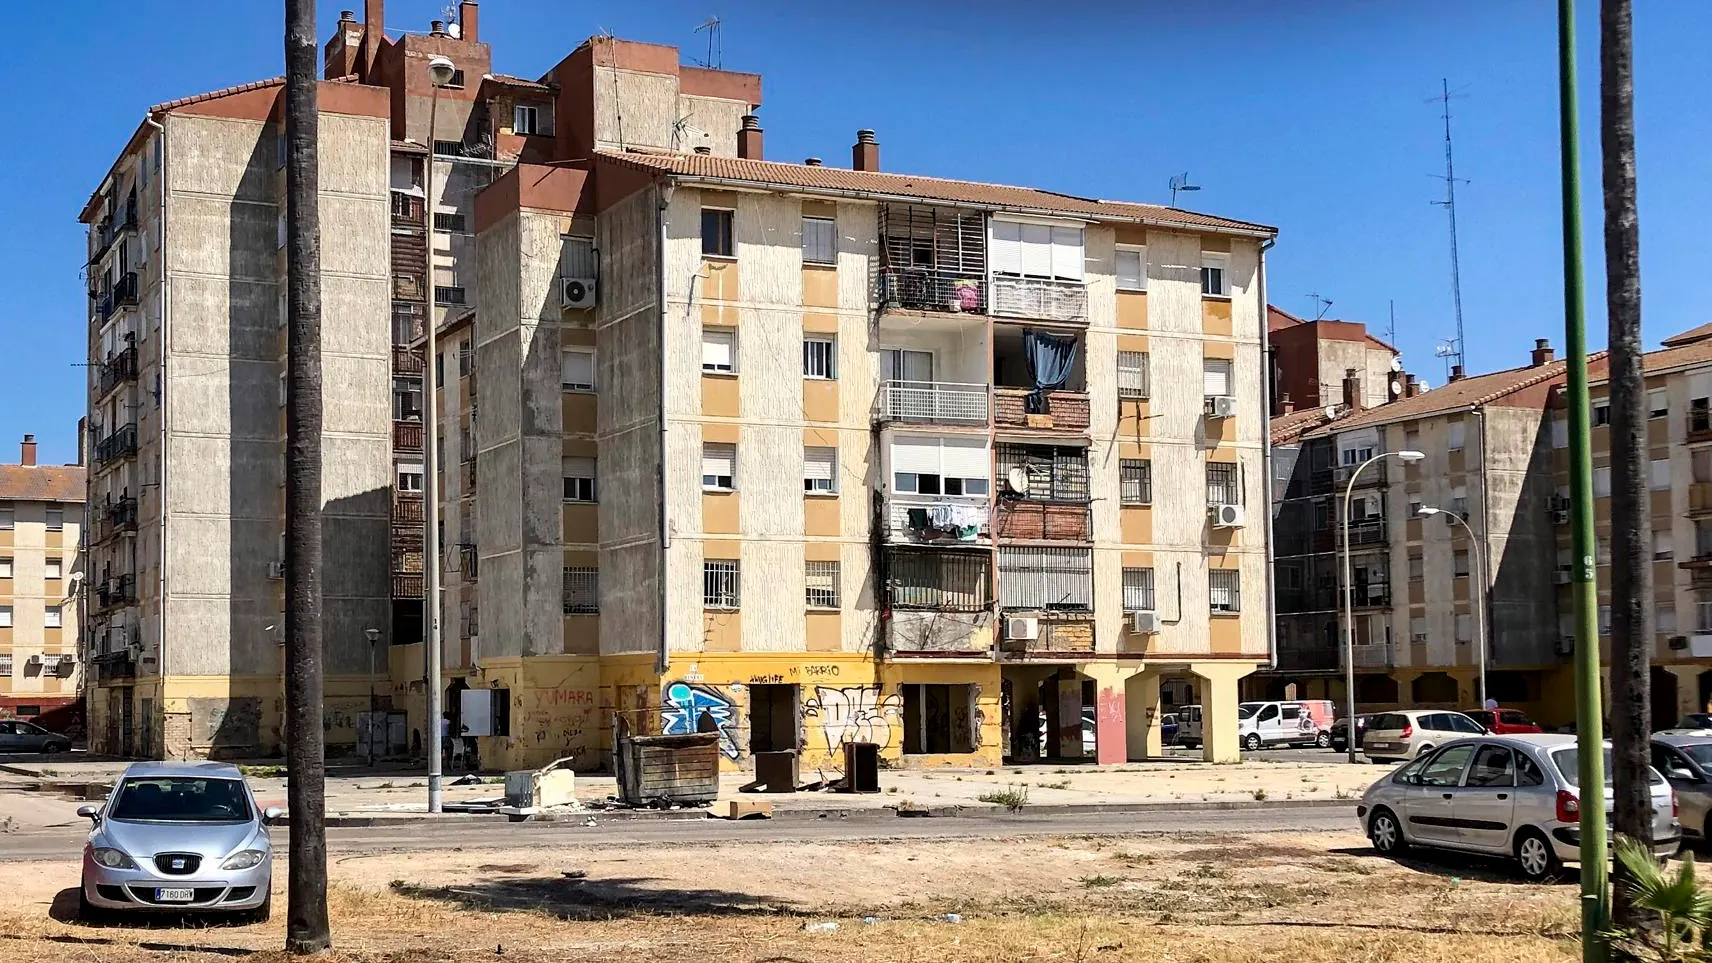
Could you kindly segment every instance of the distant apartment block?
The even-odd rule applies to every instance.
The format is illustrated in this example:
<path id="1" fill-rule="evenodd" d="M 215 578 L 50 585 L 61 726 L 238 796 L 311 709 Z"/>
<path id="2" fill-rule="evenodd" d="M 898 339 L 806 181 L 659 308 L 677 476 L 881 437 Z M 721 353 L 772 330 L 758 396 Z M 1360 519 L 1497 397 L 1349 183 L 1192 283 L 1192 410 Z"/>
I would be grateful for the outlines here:
<path id="1" fill-rule="evenodd" d="M 0 718 L 34 718 L 76 704 L 85 671 L 79 641 L 80 612 L 78 584 L 83 577 L 82 539 L 84 535 L 84 467 L 80 465 L 39 465 L 35 435 L 24 435 L 18 464 L 0 463 Z"/>

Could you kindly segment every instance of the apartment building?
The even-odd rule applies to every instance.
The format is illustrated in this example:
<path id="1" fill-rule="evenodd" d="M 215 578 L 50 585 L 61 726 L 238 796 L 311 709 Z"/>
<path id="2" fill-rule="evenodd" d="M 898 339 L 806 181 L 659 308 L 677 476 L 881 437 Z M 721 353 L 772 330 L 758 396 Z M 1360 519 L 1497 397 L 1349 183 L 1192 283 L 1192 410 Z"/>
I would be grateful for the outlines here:
<path id="1" fill-rule="evenodd" d="M 79 642 L 80 609 L 77 587 L 82 578 L 84 471 L 83 465 L 38 465 L 36 436 L 24 435 L 18 464 L 0 464 L 0 718 L 33 718 L 77 704 L 83 672 Z"/>
<path id="2" fill-rule="evenodd" d="M 1305 320 L 1269 304 L 1267 311 L 1271 360 L 1272 416 L 1282 415 L 1286 406 L 1301 410 L 1349 403 L 1342 393 L 1347 372 L 1353 371 L 1361 390 L 1360 405 L 1369 409 L 1404 396 L 1404 381 L 1398 349 L 1370 333 L 1364 323 L 1332 319 Z"/>

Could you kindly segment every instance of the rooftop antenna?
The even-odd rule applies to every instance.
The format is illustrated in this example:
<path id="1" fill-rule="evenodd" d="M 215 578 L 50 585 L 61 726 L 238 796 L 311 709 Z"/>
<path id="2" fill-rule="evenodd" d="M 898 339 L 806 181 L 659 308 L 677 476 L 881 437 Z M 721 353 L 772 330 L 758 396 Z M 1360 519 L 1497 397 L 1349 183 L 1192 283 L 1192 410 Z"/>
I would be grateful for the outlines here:
<path id="1" fill-rule="evenodd" d="M 1389 320 L 1387 330 L 1387 343 L 1395 349 L 1396 343 L 1395 310 L 1394 299 L 1388 300 L 1389 316 Z"/>
<path id="2" fill-rule="evenodd" d="M 717 15 L 712 15 L 704 22 L 695 28 L 695 32 L 708 32 L 707 58 L 700 62 L 700 66 L 716 69 L 722 69 L 722 47 L 721 26 L 722 22 Z"/>
<path id="3" fill-rule="evenodd" d="M 1457 348 L 1457 342 L 1453 339 L 1445 339 L 1436 346 L 1434 352 L 1434 356 L 1445 360 L 1447 382 L 1449 380 L 1450 372 L 1453 366 L 1461 364 L 1461 355 Z"/>
<path id="4" fill-rule="evenodd" d="M 1333 304 L 1333 300 L 1323 297 L 1316 292 L 1306 295 L 1315 303 L 1316 311 L 1314 319 L 1316 321 L 1323 319 L 1326 312 Z"/>
<path id="5" fill-rule="evenodd" d="M 1465 343 L 1460 284 L 1460 270 L 1456 216 L 1455 186 L 1459 179 L 1455 177 L 1449 105 L 1452 97 L 1448 90 L 1448 80 L 1441 77 L 1441 94 L 1428 100 L 1441 102 L 1444 132 L 1445 174 L 1439 176 L 1445 183 L 1446 191 L 1445 200 L 1431 202 L 1447 209 L 1449 226 L 1453 303 L 1456 332 L 1450 353 L 1440 353 L 1439 357 L 1455 358 L 1450 364 L 1460 365 L 1464 363 Z"/>
<path id="6" fill-rule="evenodd" d="M 1172 175 L 1169 181 L 1169 186 L 1171 193 L 1171 207 L 1175 208 L 1177 204 L 1177 196 L 1179 192 L 1191 192 L 1200 191 L 1202 187 L 1188 183 L 1188 175 L 1186 171 L 1180 174 Z"/>

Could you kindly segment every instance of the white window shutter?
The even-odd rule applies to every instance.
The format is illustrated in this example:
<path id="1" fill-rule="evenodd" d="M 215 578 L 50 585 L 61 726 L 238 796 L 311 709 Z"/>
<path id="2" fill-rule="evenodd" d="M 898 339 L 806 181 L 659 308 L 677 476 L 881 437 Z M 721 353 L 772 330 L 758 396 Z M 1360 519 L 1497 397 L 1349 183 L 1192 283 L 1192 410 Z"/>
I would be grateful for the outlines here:
<path id="1" fill-rule="evenodd" d="M 1690 399 L 1698 399 L 1712 397 L 1712 369 L 1704 369 L 1690 373 L 1688 380 L 1689 387 L 1688 392 Z"/>
<path id="2" fill-rule="evenodd" d="M 896 438 L 892 444 L 891 460 L 893 473 L 938 474 L 941 470 L 940 446 L 938 439 L 906 436 Z"/>
<path id="3" fill-rule="evenodd" d="M 1052 228 L 1047 225 L 1025 224 L 1021 226 L 1022 248 L 1022 273 L 1027 276 L 1050 277 L 1052 272 Z"/>
<path id="4" fill-rule="evenodd" d="M 942 460 L 943 474 L 950 477 L 973 478 L 989 478 L 991 474 L 991 456 L 985 440 L 962 438 L 945 438 L 943 442 Z"/>
<path id="5" fill-rule="evenodd" d="M 594 383 L 594 367 L 592 354 L 586 351 L 569 349 L 562 351 L 561 379 L 562 385 L 592 388 Z"/>
<path id="6" fill-rule="evenodd" d="M 1209 359 L 1204 362 L 1204 396 L 1227 396 L 1231 394 L 1231 361 Z"/>
<path id="7" fill-rule="evenodd" d="M 1465 423 L 1461 421 L 1449 422 L 1448 429 L 1448 450 L 1462 450 L 1465 445 Z"/>
<path id="8" fill-rule="evenodd" d="M 702 472 L 703 476 L 713 476 L 734 477 L 734 450 L 732 446 L 715 444 L 704 444 L 702 460 L 703 465 Z"/>
<path id="9" fill-rule="evenodd" d="M 1084 279 L 1085 263 L 1083 233 L 1081 228 L 1060 227 L 1054 226 L 1051 230 L 1052 262 L 1052 276 L 1063 279 L 1080 280 Z"/>
<path id="10" fill-rule="evenodd" d="M 1117 288 L 1121 290 L 1137 291 L 1145 290 L 1145 256 L 1143 251 L 1118 249 L 1115 258 L 1115 269 Z"/>
<path id="11" fill-rule="evenodd" d="M 702 343 L 702 363 L 704 368 L 718 370 L 734 370 L 733 356 L 734 339 L 731 331 L 704 329 Z"/>
<path id="12" fill-rule="evenodd" d="M 804 479 L 812 481 L 824 480 L 830 481 L 835 478 L 836 471 L 837 449 L 822 447 L 805 447 L 804 460 Z"/>
<path id="13" fill-rule="evenodd" d="M 1650 466 L 1651 484 L 1652 490 L 1668 490 L 1671 486 L 1671 463 L 1669 458 L 1652 460 Z"/>
<path id="14" fill-rule="evenodd" d="M 996 273 L 1007 274 L 1021 274 L 1023 270 L 1022 239 L 1022 226 L 1019 222 L 1005 221 L 993 221 L 991 230 L 992 236 L 989 253 L 991 269 Z"/>

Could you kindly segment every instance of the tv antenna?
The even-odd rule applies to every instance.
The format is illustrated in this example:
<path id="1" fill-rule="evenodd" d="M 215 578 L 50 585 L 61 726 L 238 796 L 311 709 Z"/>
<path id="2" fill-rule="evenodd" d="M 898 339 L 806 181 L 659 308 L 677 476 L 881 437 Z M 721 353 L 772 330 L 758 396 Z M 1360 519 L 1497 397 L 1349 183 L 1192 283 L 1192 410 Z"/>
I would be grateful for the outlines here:
<path id="1" fill-rule="evenodd" d="M 1455 336 L 1452 350 L 1438 356 L 1455 359 L 1452 364 L 1460 365 L 1464 363 L 1465 342 L 1460 285 L 1460 269 L 1457 231 L 1455 186 L 1459 181 L 1454 172 L 1453 150 L 1449 104 L 1453 98 L 1448 89 L 1448 80 L 1441 78 L 1441 95 L 1427 99 L 1429 103 L 1436 101 L 1441 102 L 1444 132 L 1445 174 L 1437 176 L 1445 182 L 1446 191 L 1445 200 L 1431 202 L 1447 209 L 1450 241 L 1452 288 L 1455 325 Z"/>
<path id="2" fill-rule="evenodd" d="M 1194 192 L 1202 190 L 1200 186 L 1189 183 L 1187 171 L 1170 177 L 1169 186 L 1171 193 L 1171 207 L 1175 209 L 1177 202 L 1177 196 L 1179 192 Z"/>
<path id="3" fill-rule="evenodd" d="M 1387 330 L 1387 343 L 1395 349 L 1396 343 L 1395 310 L 1394 299 L 1388 300 L 1389 318 Z"/>
<path id="4" fill-rule="evenodd" d="M 696 27 L 694 32 L 707 32 L 708 36 L 707 56 L 705 60 L 698 62 L 700 66 L 715 69 L 722 69 L 722 40 L 721 31 L 722 21 L 717 15 L 713 15 Z"/>
<path id="5" fill-rule="evenodd" d="M 1461 355 L 1458 349 L 1456 339 L 1445 339 L 1436 346 L 1434 352 L 1435 357 L 1444 359 L 1446 364 L 1446 376 L 1448 382 L 1452 366 L 1461 365 Z"/>
<path id="6" fill-rule="evenodd" d="M 1315 311 L 1314 320 L 1317 321 L 1323 319 L 1326 312 L 1332 306 L 1333 301 L 1314 292 L 1307 295 L 1315 304 Z"/>

